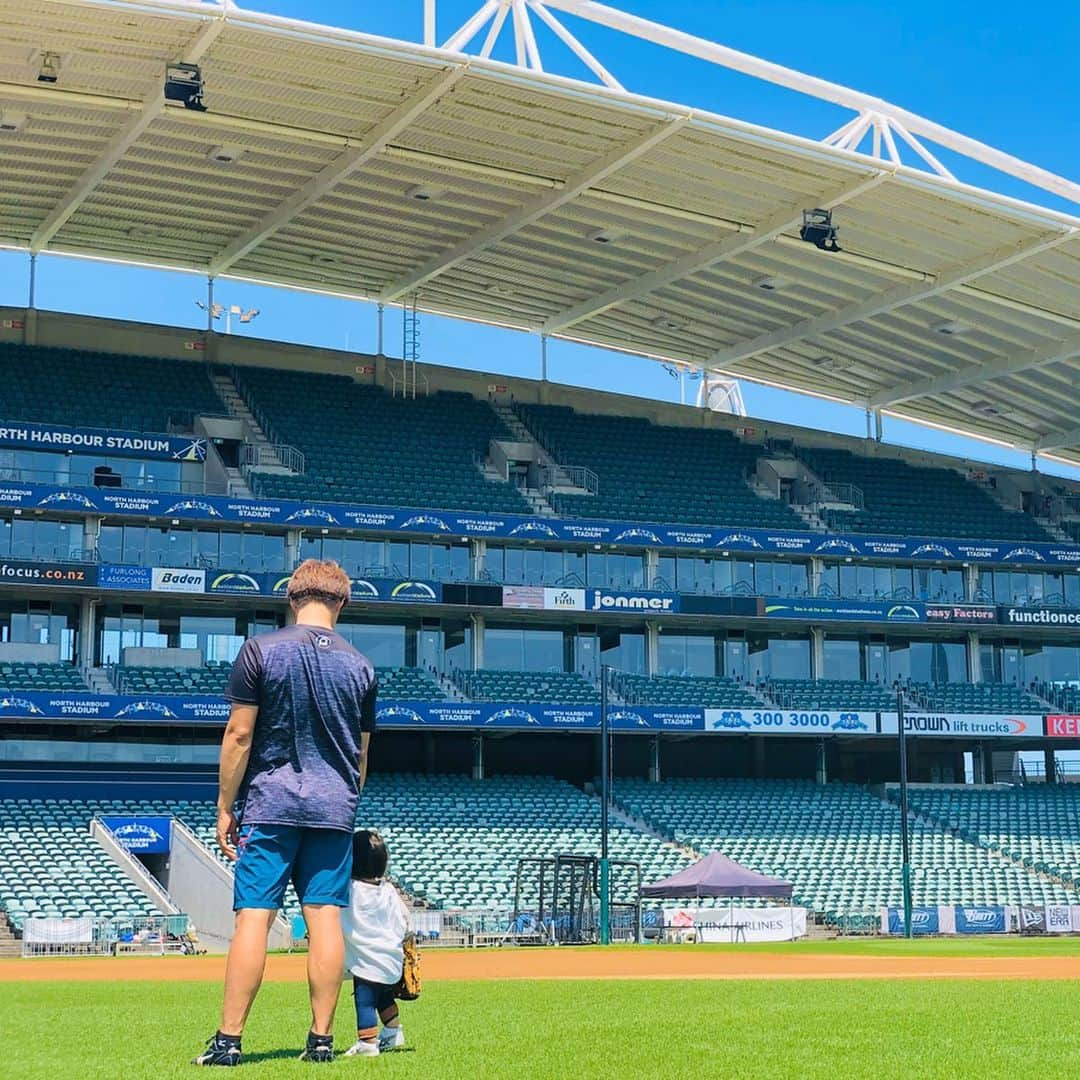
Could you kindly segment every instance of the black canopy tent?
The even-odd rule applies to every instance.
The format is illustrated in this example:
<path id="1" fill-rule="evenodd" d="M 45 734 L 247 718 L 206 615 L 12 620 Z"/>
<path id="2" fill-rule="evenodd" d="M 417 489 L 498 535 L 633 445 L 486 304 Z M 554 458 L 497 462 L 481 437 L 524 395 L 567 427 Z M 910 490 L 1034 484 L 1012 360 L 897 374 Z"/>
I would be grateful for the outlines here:
<path id="1" fill-rule="evenodd" d="M 663 880 L 643 886 L 641 892 L 642 897 L 659 899 L 714 898 L 772 898 L 781 899 L 790 904 L 792 896 L 792 883 L 759 873 L 741 865 L 719 852 L 711 852 L 697 863 Z M 736 929 L 732 916 L 728 914 L 732 941 L 736 940 Z"/>

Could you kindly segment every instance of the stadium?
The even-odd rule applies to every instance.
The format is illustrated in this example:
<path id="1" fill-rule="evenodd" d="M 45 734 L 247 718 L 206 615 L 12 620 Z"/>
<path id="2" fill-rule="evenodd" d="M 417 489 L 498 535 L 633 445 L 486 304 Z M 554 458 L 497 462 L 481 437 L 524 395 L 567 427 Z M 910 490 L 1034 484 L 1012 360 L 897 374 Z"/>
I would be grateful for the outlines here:
<path id="1" fill-rule="evenodd" d="M 377 666 L 378 726 L 360 817 L 388 839 L 394 880 L 413 908 L 430 986 L 409 1013 L 415 1052 L 383 1063 L 404 1076 L 813 1075 L 1013 1075 L 1080 1063 L 1057 1021 L 1072 1006 L 1080 920 L 1080 458 L 1080 185 L 885 101 L 588 0 L 487 0 L 457 27 L 424 0 L 422 42 L 398 40 L 197 0 L 0 0 L 0 247 L 26 277 L 0 297 L 0 950 L 13 1076 L 115 1076 L 121 1067 L 102 1056 L 121 1027 L 141 1077 L 181 1074 L 213 1003 L 231 928 L 231 871 L 214 844 L 217 768 L 229 668 L 247 638 L 287 625 L 289 574 L 307 557 L 337 560 L 353 581 L 339 631 Z M 583 41 L 582 27 L 625 35 L 829 104 L 848 119 L 816 140 L 627 90 Z M 187 274 L 206 319 L 189 327 L 48 309 L 37 302 L 37 268 L 54 255 Z M 338 350 L 229 332 L 259 314 L 221 301 L 237 281 L 365 303 L 375 314 L 373 341 Z M 250 1068 L 271 1077 L 299 1068 L 281 1046 L 286 1015 L 298 1032 L 304 925 L 293 896 L 275 925 L 267 997 L 256 1007 Z M 479 371 L 422 348 L 424 319 L 446 317 L 509 331 L 536 357 L 534 377 Z M 1025 466 L 908 447 L 883 437 L 894 419 L 1023 454 Z M 549 343 L 606 349 L 610 369 L 601 391 L 548 380 Z M 638 360 L 661 364 L 699 395 L 696 406 L 627 393 Z M 801 425 L 747 416 L 742 390 L 755 385 L 803 395 Z M 834 434 L 813 417 L 827 403 L 865 412 L 865 435 Z M 678 984 L 679 1039 L 656 1046 L 659 1005 Z M 592 81 L 545 71 L 540 48 L 557 42 Z M 965 181 L 994 176 L 1026 199 Z"/>

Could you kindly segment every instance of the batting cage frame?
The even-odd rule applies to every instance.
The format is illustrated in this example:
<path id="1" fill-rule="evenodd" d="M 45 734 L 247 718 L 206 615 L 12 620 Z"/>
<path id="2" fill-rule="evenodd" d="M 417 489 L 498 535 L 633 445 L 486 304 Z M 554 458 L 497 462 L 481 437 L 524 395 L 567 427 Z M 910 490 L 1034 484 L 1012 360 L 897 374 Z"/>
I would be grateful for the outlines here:
<path id="1" fill-rule="evenodd" d="M 523 857 L 517 861 L 514 910 L 508 938 L 519 944 L 598 944 L 601 938 L 600 913 L 600 859 L 593 855 L 558 854 L 545 857 Z M 611 941 L 641 942 L 641 868 L 638 862 L 627 860 L 609 860 Z"/>

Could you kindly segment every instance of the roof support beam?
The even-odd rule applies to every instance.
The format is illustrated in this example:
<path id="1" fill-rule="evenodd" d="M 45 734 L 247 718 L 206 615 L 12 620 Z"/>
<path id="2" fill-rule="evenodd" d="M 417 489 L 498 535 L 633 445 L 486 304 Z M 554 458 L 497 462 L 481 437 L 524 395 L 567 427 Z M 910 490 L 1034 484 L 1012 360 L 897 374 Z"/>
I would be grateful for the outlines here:
<path id="1" fill-rule="evenodd" d="M 730 371 L 751 358 L 798 341 L 820 337 L 845 326 L 872 318 L 920 301 L 1009 266 L 1041 252 L 1060 246 L 1080 234 L 1080 229 L 1071 228 L 1035 237 L 1018 244 L 999 249 L 966 263 L 946 268 L 931 282 L 915 282 L 900 285 L 854 305 L 801 321 L 793 326 L 780 328 L 749 341 L 719 350 L 708 359 L 708 366 Z"/>
<path id="2" fill-rule="evenodd" d="M 1069 448 L 1080 445 L 1080 426 L 1070 429 L 1050 432 L 1040 437 L 1034 444 L 1034 450 L 1038 452 Z"/>
<path id="3" fill-rule="evenodd" d="M 30 251 L 35 254 L 43 250 L 64 225 L 78 210 L 99 184 L 165 109 L 164 87 L 162 83 L 155 92 L 114 136 L 105 147 L 96 161 L 87 169 L 60 203 L 56 205 L 31 236 Z M 223 7 L 219 14 L 205 21 L 181 59 L 185 63 L 198 63 L 206 53 L 226 26 L 227 8 Z"/>
<path id="4" fill-rule="evenodd" d="M 211 261 L 207 271 L 212 277 L 221 274 L 274 233 L 296 218 L 300 213 L 364 166 L 407 128 L 462 78 L 468 69 L 468 64 L 462 64 L 443 71 L 381 122 L 358 144 L 353 146 L 313 177 L 291 197 L 233 241 Z"/>
<path id="5" fill-rule="evenodd" d="M 581 194 L 677 133 L 688 123 L 691 117 L 686 115 L 668 119 L 572 175 L 560 187 L 541 193 L 504 218 L 489 225 L 463 240 L 406 276 L 386 286 L 378 298 L 384 303 L 392 302 L 427 282 L 531 224 L 561 206 L 576 199 Z"/>
<path id="6" fill-rule="evenodd" d="M 750 231 L 739 231 L 689 254 L 550 317 L 542 326 L 542 333 L 555 333 L 601 313 L 618 304 L 645 296 L 696 273 L 739 256 L 775 239 L 780 233 L 797 227 L 802 222 L 802 207 L 810 203 L 802 202 L 797 206 L 787 207 Z M 811 200 L 815 206 L 832 207 L 848 201 L 879 185 L 891 175 L 888 171 L 876 171 L 868 176 L 864 174 L 816 200 Z"/>
<path id="7" fill-rule="evenodd" d="M 1050 365 L 1080 353 L 1080 334 L 1074 334 L 1069 338 L 1011 356 L 1003 357 L 936 377 L 917 380 L 882 391 L 869 398 L 868 403 L 869 408 L 882 408 L 915 398 L 948 393 L 955 390 Z"/>

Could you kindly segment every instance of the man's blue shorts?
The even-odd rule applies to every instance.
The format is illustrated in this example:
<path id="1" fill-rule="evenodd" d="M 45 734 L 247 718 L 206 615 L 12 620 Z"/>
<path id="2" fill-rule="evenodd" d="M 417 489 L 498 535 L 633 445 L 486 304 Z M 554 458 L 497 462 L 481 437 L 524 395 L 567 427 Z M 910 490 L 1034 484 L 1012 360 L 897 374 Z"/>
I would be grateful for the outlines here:
<path id="1" fill-rule="evenodd" d="M 301 904 L 347 907 L 349 903 L 353 836 L 347 831 L 271 824 L 241 825 L 234 879 L 234 909 L 281 909 L 287 885 L 291 879 Z"/>

